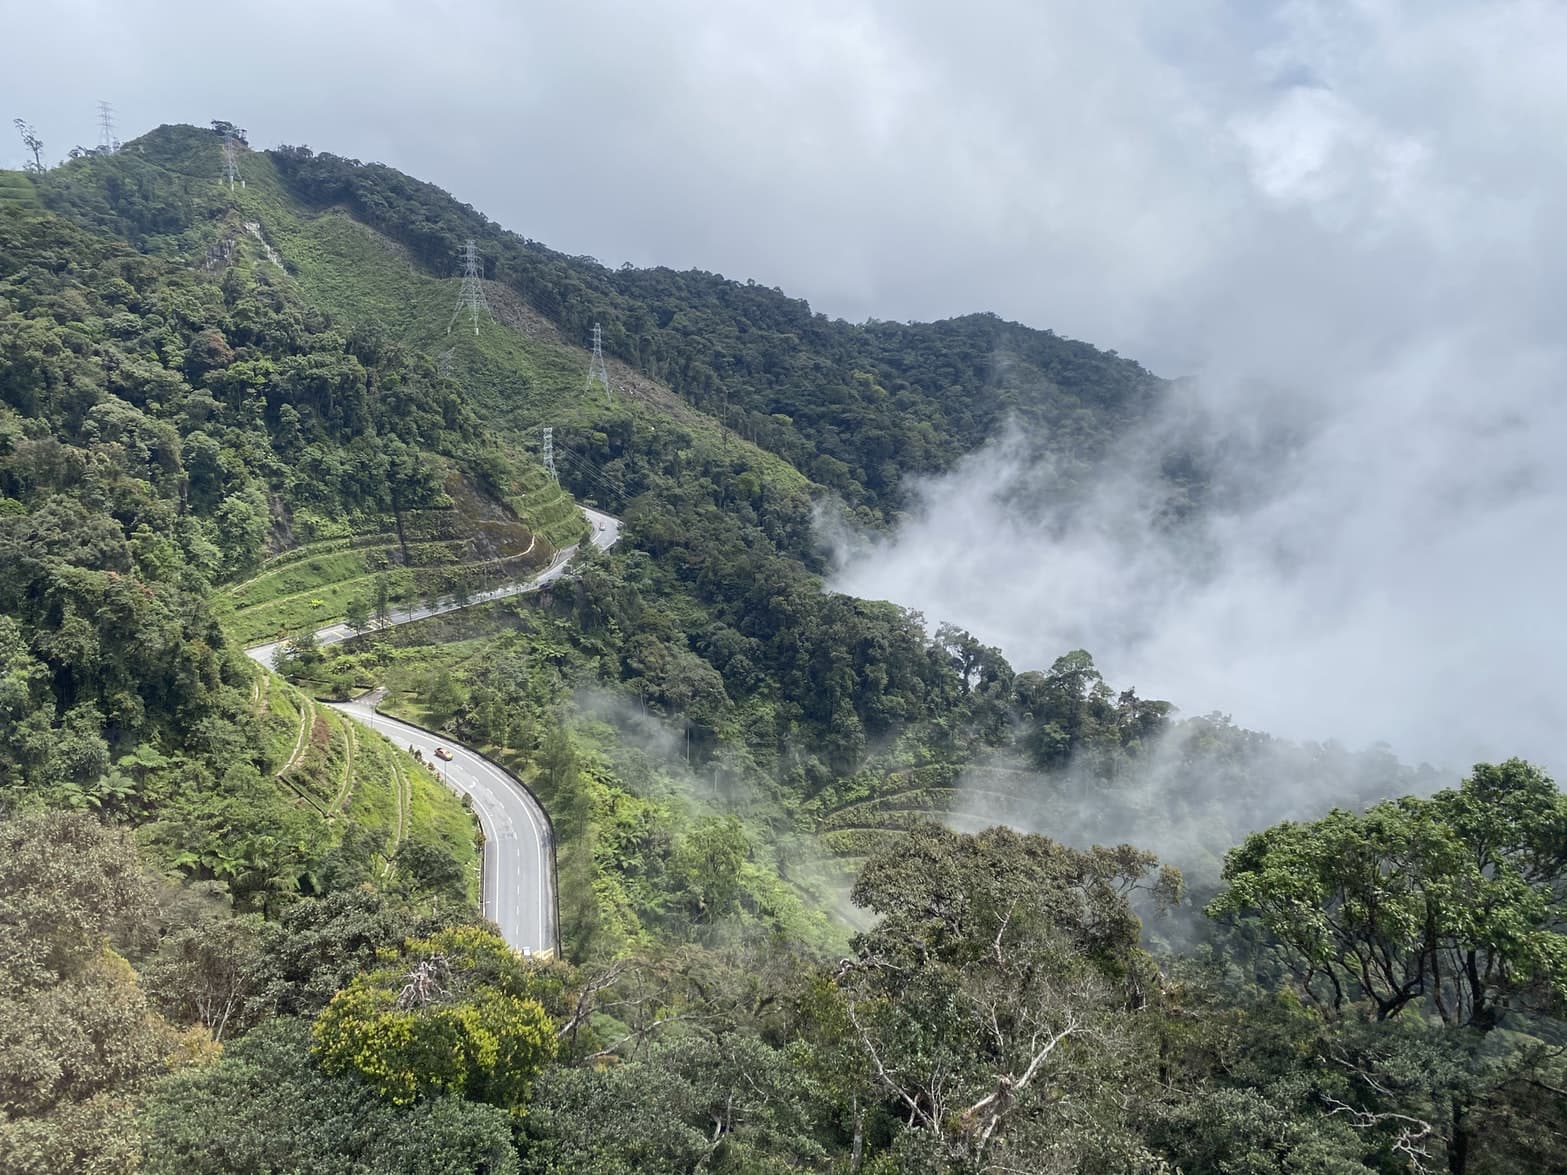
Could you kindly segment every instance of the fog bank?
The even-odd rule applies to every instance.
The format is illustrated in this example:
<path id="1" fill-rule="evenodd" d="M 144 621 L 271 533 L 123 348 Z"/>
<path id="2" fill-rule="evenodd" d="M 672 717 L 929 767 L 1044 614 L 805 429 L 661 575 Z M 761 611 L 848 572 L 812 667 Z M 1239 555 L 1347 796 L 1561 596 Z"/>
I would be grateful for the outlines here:
<path id="1" fill-rule="evenodd" d="M 896 600 L 999 644 L 1018 667 L 1040 667 L 1074 646 L 1090 649 L 1111 682 L 1176 702 L 1187 714 L 1219 710 L 1274 733 L 1362 745 L 1386 739 L 1401 756 L 1460 770 L 1476 759 L 1521 754 L 1567 776 L 1567 625 L 1561 603 L 1567 548 L 1567 359 L 1558 309 L 1567 289 L 1563 234 L 1567 144 L 1553 129 L 1567 110 L 1567 81 L 1547 63 L 1567 46 L 1567 12 L 1537 3 L 1409 5 L 1383 2 L 1350 6 L 1278 5 L 1252 27 L 1254 49 L 1216 72 L 1215 42 L 1183 41 L 1161 80 L 1182 95 L 1167 117 L 1189 134 L 1184 161 L 1204 176 L 1215 219 L 1197 232 L 1162 185 L 1143 187 L 1142 235 L 1108 246 L 1127 318 L 1150 323 L 1143 358 L 1173 377 L 1169 408 L 1089 485 L 1082 508 L 1018 509 L 1040 478 L 1025 450 L 1002 435 L 947 476 L 918 486 L 896 539 L 845 546 L 833 587 Z M 1177 538 L 1153 523 L 1149 503 L 1158 493 L 1142 459 L 1194 417 L 1205 421 L 1206 449 L 1223 490 L 1199 526 Z M 1157 225 L 1184 251 L 1180 273 L 1155 281 L 1126 266 Z M 1040 269 L 1036 283 L 1070 297 L 1060 272 Z M 1101 147 L 1136 154 L 1146 145 L 1135 135 Z"/>
<path id="2" fill-rule="evenodd" d="M 1194 525 L 1173 531 L 1154 517 L 1161 491 L 1142 456 L 1171 424 L 1156 421 L 1096 478 L 1082 504 L 1023 508 L 1037 497 L 1037 470 L 1017 437 L 1003 437 L 946 476 L 920 484 L 909 520 L 893 538 L 843 543 L 833 587 L 861 596 L 894 599 L 1000 646 L 1017 668 L 1042 668 L 1067 649 L 1087 648 L 1111 684 L 1173 701 L 1187 714 L 1224 711 L 1242 724 L 1298 739 L 1337 739 L 1356 747 L 1387 740 L 1399 755 L 1459 770 L 1479 759 L 1520 755 L 1567 770 L 1567 626 L 1561 601 L 1567 565 L 1567 415 L 1561 354 L 1474 339 L 1435 347 L 1360 375 L 1341 374 L 1331 398 L 1300 389 L 1316 411 L 1291 448 L 1251 443 L 1277 424 L 1277 404 L 1244 401 L 1238 383 L 1172 386 L 1171 400 L 1200 404 L 1215 431 L 1209 457 L 1217 462 L 1216 505 Z"/>

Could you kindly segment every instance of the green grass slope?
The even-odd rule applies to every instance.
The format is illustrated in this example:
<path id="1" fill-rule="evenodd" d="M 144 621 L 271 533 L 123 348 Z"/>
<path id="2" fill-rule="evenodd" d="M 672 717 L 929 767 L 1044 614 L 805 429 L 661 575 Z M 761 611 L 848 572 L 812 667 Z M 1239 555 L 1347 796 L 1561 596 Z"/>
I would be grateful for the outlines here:
<path id="1" fill-rule="evenodd" d="M 380 886 L 409 889 L 429 888 L 433 878 L 421 875 L 432 855 L 401 851 L 409 844 L 432 847 L 445 863 L 441 870 L 459 897 L 478 902 L 479 860 L 476 824 L 459 797 L 438 783 L 427 769 L 380 736 L 345 718 L 301 690 L 257 668 L 251 698 L 266 743 L 265 773 L 328 841 L 339 845 L 350 837 L 355 858 L 369 861 L 369 881 Z"/>
<path id="2" fill-rule="evenodd" d="M 40 206 L 35 186 L 31 180 L 25 173 L 0 169 L 0 208 L 9 207 L 36 208 Z"/>
<path id="3" fill-rule="evenodd" d="M 608 363 L 613 396 L 586 384 L 590 353 L 499 281 L 484 282 L 490 313 L 481 315 L 477 332 L 466 308 L 458 312 L 459 278 L 432 273 L 399 245 L 338 207 L 311 210 L 293 198 L 269 155 L 255 155 L 246 159 L 247 187 L 234 193 L 235 207 L 312 300 L 346 323 L 371 322 L 395 339 L 439 357 L 460 381 L 469 403 L 486 422 L 506 432 L 525 451 L 537 454 L 542 426 L 556 428 L 556 445 L 569 451 L 584 437 L 612 424 L 655 432 L 660 425 L 676 424 L 699 444 L 732 446 L 782 491 L 803 492 L 810 484 L 792 465 L 744 440 L 658 382 L 613 357 Z M 567 496 L 551 483 L 533 483 L 507 501 L 557 543 L 567 533 L 550 529 L 577 518 Z"/>

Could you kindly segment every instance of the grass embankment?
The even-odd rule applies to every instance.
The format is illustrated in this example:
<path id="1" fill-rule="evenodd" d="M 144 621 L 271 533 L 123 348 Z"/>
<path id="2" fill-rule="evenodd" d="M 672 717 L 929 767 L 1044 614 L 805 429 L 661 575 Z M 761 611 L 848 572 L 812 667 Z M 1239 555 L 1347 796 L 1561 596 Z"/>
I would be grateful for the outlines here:
<path id="1" fill-rule="evenodd" d="M 24 173 L 16 171 L 0 170 L 0 211 L 8 209 L 37 209 L 41 207 L 35 186 L 30 178 Z"/>
<path id="2" fill-rule="evenodd" d="M 252 693 L 263 733 L 267 772 L 298 805 L 319 819 L 330 837 L 340 840 L 351 827 L 370 839 L 375 854 L 374 878 L 394 888 L 412 880 L 399 874 L 398 852 L 411 840 L 436 848 L 461 878 L 466 898 L 478 903 L 479 861 L 475 821 L 458 796 L 446 789 L 424 768 L 384 739 L 259 668 Z"/>
<path id="3" fill-rule="evenodd" d="M 373 517 L 358 521 L 358 532 L 313 541 L 270 558 L 250 577 L 223 590 L 228 626 L 242 643 L 251 644 L 303 630 L 313 630 L 344 619 L 355 601 L 373 614 L 383 593 L 389 607 L 465 591 L 474 592 L 522 579 L 548 565 L 557 548 L 528 527 L 510 509 L 485 499 L 454 473 L 448 483 L 449 509 L 404 512 L 399 518 Z"/>

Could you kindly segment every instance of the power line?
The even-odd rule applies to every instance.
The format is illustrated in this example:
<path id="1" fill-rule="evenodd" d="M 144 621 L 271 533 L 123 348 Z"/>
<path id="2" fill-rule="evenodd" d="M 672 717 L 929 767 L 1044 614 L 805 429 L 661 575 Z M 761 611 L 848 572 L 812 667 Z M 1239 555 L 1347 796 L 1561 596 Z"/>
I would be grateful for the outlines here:
<path id="1" fill-rule="evenodd" d="M 613 400 L 610 382 L 602 350 L 602 336 L 600 324 L 595 322 L 593 328 L 593 350 L 584 391 L 590 391 L 596 378 L 602 382 L 606 395 L 606 403 L 612 404 Z"/>
<path id="2" fill-rule="evenodd" d="M 238 146 L 237 141 L 232 133 L 224 133 L 222 145 L 225 179 L 231 191 L 234 187 L 238 172 L 237 166 Z"/>
<path id="3" fill-rule="evenodd" d="M 573 462 L 573 467 L 578 474 L 589 479 L 610 494 L 622 500 L 626 498 L 625 490 L 608 481 L 606 477 L 599 473 L 587 459 L 569 449 L 563 448 L 557 451 L 559 455 L 567 457 Z"/>
<path id="4" fill-rule="evenodd" d="M 558 451 L 558 455 L 568 459 L 577 473 L 611 492 L 618 494 L 622 492 L 593 467 L 591 463 L 572 450 L 564 448 Z"/>
<path id="5" fill-rule="evenodd" d="M 109 102 L 101 100 L 98 103 L 100 133 L 99 150 L 106 154 L 115 154 L 121 146 L 114 133 L 113 109 Z"/>
<path id="6" fill-rule="evenodd" d="M 463 265 L 462 283 L 454 312 L 448 327 L 448 334 L 465 308 L 471 313 L 474 336 L 479 334 L 479 314 L 481 309 L 494 321 L 482 284 L 482 265 L 474 240 L 468 239 L 462 251 Z"/>
<path id="7" fill-rule="evenodd" d="M 625 497 L 625 491 L 608 479 L 607 474 L 599 469 L 590 458 L 564 445 L 558 447 L 553 445 L 553 427 L 545 430 L 549 435 L 550 447 L 553 457 L 564 458 L 574 463 L 576 471 L 618 496 Z"/>

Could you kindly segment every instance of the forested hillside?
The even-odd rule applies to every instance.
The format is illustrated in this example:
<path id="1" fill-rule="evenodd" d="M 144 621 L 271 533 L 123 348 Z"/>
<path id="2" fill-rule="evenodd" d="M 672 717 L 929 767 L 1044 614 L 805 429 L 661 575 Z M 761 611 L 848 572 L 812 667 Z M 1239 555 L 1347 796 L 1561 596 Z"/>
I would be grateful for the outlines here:
<path id="1" fill-rule="evenodd" d="M 319 889 L 329 873 L 358 879 L 399 846 L 376 792 L 388 778 L 353 762 L 353 735 L 285 686 L 258 680 L 224 623 L 229 603 L 212 585 L 246 575 L 282 544 L 345 542 L 357 519 L 451 514 L 447 486 L 481 455 L 474 421 L 424 358 L 360 331 L 349 337 L 243 257 L 211 276 L 159 261 L 50 215 L 22 211 L 0 218 L 0 331 L 6 399 L 0 410 L 0 632 L 7 686 L 0 714 L 0 768 L 6 804 L 85 808 L 147 827 L 148 844 L 191 877 L 220 879 L 243 901 L 265 903 L 269 892 Z M 453 801 L 421 775 L 415 785 L 434 807 L 414 832 L 465 864 L 472 859 L 472 835 Z M 412 571 L 389 569 L 388 581 L 412 590 Z"/>
<path id="2" fill-rule="evenodd" d="M 340 206 L 407 249 L 412 257 L 434 272 L 448 272 L 464 239 L 478 240 L 488 277 L 511 288 L 573 340 L 586 340 L 595 321 L 602 324 L 608 350 L 852 502 L 884 513 L 900 506 L 904 477 L 941 470 L 1016 418 L 1055 455 L 1086 464 L 1101 456 L 1118 432 L 1142 418 L 1165 392 L 1165 385 L 1132 362 L 1055 335 L 982 314 L 933 324 L 869 323 L 859 326 L 827 318 L 780 291 L 707 273 L 607 267 L 590 258 L 567 257 L 502 229 L 440 190 L 385 167 L 284 146 L 272 154 L 293 193 L 317 208 Z"/>
<path id="3" fill-rule="evenodd" d="M 937 324 L 841 323 L 757 284 L 561 256 L 395 170 L 295 148 L 238 152 L 240 186 L 220 183 L 222 138 L 212 130 L 167 126 L 125 147 L 0 183 L 0 1046 L 0 1170 L 693 1171 L 1513 1172 L 1566 1166 L 1567 799 L 1530 764 L 1479 765 L 1463 783 L 1380 753 L 1288 744 L 1104 681 L 1087 650 L 1024 667 L 937 618 L 823 591 L 819 510 L 838 500 L 879 526 L 905 504 L 907 477 L 941 469 L 1012 421 L 1056 474 L 1039 492 L 1065 496 L 1179 391 L 1116 355 L 982 314 Z M 320 704 L 377 686 L 387 710 L 485 751 L 539 794 L 558 834 L 561 959 L 522 958 L 477 917 L 473 816 L 419 763 Z M 374 632 L 389 605 L 523 578 L 583 533 L 573 496 L 624 518 L 619 545 L 584 553 L 547 591 Z M 489 314 L 453 320 L 456 249 L 472 237 L 484 259 Z M 1179 510 L 1201 510 L 1207 476 L 1191 453 L 1154 453 Z M 602 323 L 614 394 L 584 386 L 593 323 Z M 241 649 L 282 636 L 281 677 L 256 671 Z M 325 649 L 305 634 L 346 617 L 360 636 Z M 552 426 L 560 485 L 540 468 L 541 426 Z"/>

